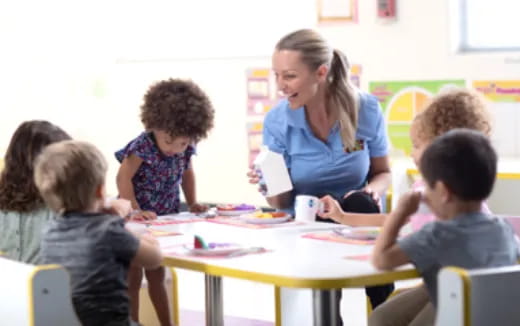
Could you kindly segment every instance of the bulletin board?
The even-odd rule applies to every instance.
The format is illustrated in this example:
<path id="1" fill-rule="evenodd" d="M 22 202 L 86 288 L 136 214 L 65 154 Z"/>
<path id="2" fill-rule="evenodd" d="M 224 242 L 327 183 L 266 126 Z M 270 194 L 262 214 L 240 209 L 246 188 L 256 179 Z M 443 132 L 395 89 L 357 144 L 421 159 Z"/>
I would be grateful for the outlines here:
<path id="1" fill-rule="evenodd" d="M 520 80 L 480 80 L 472 82 L 472 86 L 488 100 L 488 106 L 492 115 L 493 121 L 492 136 L 491 134 L 492 142 L 500 156 L 520 156 L 520 128 L 517 127 L 520 125 Z"/>
<path id="2" fill-rule="evenodd" d="M 318 22 L 322 23 L 325 22 L 357 22 L 358 17 L 357 0 L 318 0 L 317 6 L 318 12 Z"/>

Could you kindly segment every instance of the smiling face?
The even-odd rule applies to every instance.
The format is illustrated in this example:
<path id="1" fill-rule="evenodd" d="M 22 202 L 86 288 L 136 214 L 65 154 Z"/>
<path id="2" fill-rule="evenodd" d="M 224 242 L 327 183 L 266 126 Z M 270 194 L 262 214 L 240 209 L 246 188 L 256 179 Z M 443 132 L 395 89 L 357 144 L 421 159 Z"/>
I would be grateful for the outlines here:
<path id="1" fill-rule="evenodd" d="M 316 96 L 321 85 L 325 82 L 328 70 L 327 66 L 323 65 L 313 70 L 301 60 L 301 55 L 299 51 L 289 50 L 278 50 L 273 53 L 272 62 L 273 70 L 275 74 L 278 89 L 287 97 L 291 109 L 296 109 L 305 105 L 312 101 Z"/>
<path id="2" fill-rule="evenodd" d="M 176 137 L 172 137 L 167 133 L 163 131 L 159 130 L 152 130 L 158 147 L 162 154 L 166 156 L 172 156 L 178 153 L 183 153 L 187 148 L 187 146 L 191 143 L 191 139 L 189 137 L 181 136 Z"/>

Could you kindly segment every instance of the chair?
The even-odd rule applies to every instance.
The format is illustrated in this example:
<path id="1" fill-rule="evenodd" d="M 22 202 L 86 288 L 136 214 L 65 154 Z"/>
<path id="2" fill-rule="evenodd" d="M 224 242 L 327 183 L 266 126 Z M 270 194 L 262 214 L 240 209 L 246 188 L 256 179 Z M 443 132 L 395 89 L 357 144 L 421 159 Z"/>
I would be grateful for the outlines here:
<path id="1" fill-rule="evenodd" d="M 491 325 L 496 326 L 520 325 L 520 266 L 468 270 L 454 267 L 447 267 L 442 269 L 438 277 L 438 301 L 436 326 L 487 326 Z"/>
<path id="2" fill-rule="evenodd" d="M 49 265 L 37 266 L 25 264 L 0 257 L 0 267 L 2 278 L 0 282 L 0 315 L 3 323 L 8 321 L 9 325 L 26 326 L 81 326 L 72 305 L 69 273 L 63 268 L 56 265 Z"/>

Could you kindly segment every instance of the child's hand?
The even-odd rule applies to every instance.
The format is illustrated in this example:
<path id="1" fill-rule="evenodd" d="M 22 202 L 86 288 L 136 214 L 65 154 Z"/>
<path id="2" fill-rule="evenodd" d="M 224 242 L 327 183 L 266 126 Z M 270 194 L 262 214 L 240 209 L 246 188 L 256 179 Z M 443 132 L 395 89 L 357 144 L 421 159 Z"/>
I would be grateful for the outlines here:
<path id="1" fill-rule="evenodd" d="M 159 246 L 159 242 L 158 241 L 155 237 L 148 233 L 143 233 L 138 236 L 140 240 L 144 241 L 155 246 Z"/>
<path id="2" fill-rule="evenodd" d="M 202 213 L 207 211 L 209 206 L 197 203 L 192 203 L 194 204 L 189 205 L 189 211 L 195 213 Z"/>
<path id="3" fill-rule="evenodd" d="M 395 210 L 395 215 L 399 217 L 403 223 L 413 214 L 417 211 L 422 198 L 421 192 L 417 191 L 411 191 L 404 194 L 400 197 Z"/>
<path id="4" fill-rule="evenodd" d="M 329 195 L 328 195 L 321 198 L 319 202 L 322 202 L 324 206 L 323 212 L 318 212 L 318 215 L 323 218 L 328 218 L 333 220 L 339 223 L 342 223 L 341 217 L 344 212 L 338 202 L 334 198 Z"/>
<path id="5" fill-rule="evenodd" d="M 128 217 L 129 220 L 136 220 L 140 221 L 145 220 L 152 220 L 157 219 L 157 217 L 156 213 L 152 211 L 151 211 L 136 210 L 132 211 Z"/>
<path id="6" fill-rule="evenodd" d="M 121 217 L 125 217 L 132 213 L 132 206 L 130 201 L 125 199 L 114 199 L 107 203 L 103 210 L 105 213 L 117 215 Z"/>

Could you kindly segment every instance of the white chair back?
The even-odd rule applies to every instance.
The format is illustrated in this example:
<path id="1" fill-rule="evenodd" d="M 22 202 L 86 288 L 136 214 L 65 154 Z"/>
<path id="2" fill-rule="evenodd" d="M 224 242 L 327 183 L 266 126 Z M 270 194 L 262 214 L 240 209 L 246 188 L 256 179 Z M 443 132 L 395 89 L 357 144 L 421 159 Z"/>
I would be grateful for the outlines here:
<path id="1" fill-rule="evenodd" d="M 443 268 L 438 277 L 438 305 L 436 326 L 497 326 L 520 325 L 520 265 L 515 266 L 469 270 L 452 267 Z"/>
<path id="2" fill-rule="evenodd" d="M 9 323 L 9 325 L 26 326 L 81 326 L 74 311 L 71 300 L 70 277 L 64 268 L 56 265 L 49 265 L 37 266 L 25 264 L 0 257 L 0 269 L 2 278 L 0 284 L 0 324 Z"/>

